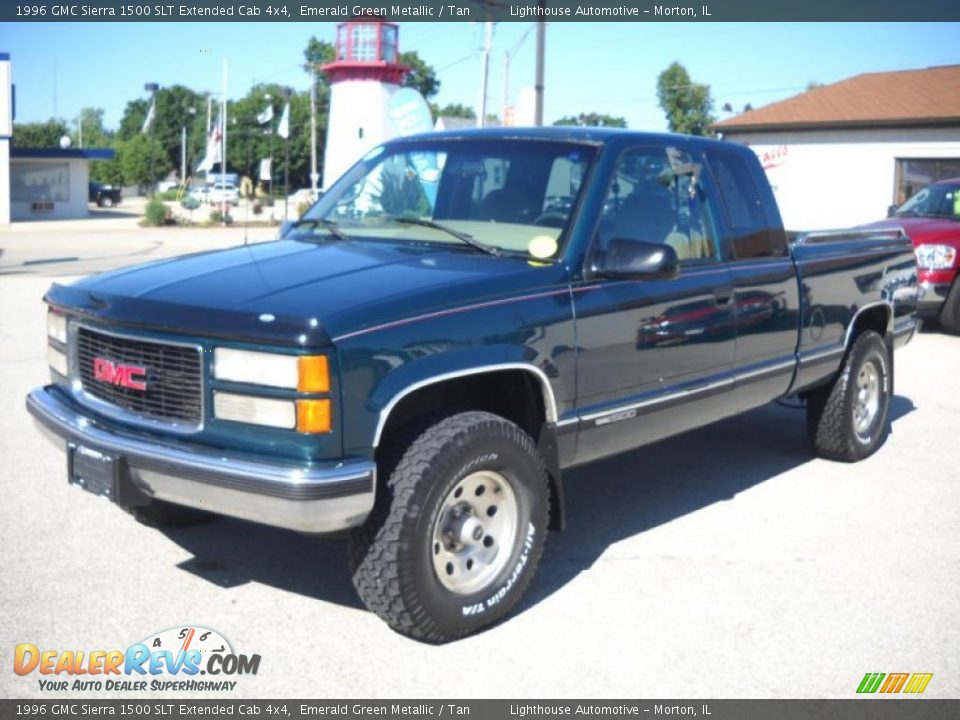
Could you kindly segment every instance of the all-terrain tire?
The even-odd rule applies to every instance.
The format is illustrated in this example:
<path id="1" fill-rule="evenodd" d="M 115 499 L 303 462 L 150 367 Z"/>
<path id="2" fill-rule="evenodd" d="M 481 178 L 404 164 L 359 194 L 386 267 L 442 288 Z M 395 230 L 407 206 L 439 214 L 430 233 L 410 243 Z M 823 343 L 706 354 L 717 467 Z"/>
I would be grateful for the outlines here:
<path id="1" fill-rule="evenodd" d="M 406 448 L 385 485 L 378 488 L 377 503 L 366 524 L 351 536 L 351 564 L 354 586 L 365 605 L 397 632 L 424 642 L 439 643 L 459 639 L 506 617 L 522 597 L 535 572 L 543 551 L 549 512 L 548 480 L 545 466 L 533 440 L 514 423 L 491 413 L 472 411 L 455 414 L 428 427 Z M 479 499 L 488 487 L 487 497 L 498 492 L 498 502 L 513 499 L 512 511 L 505 505 L 500 517 L 514 517 L 513 529 L 495 544 L 496 552 L 487 566 L 457 565 L 457 574 L 463 569 L 464 586 L 455 587 L 451 563 L 447 565 L 447 578 L 440 577 L 447 547 L 437 542 L 437 533 L 446 527 L 443 521 L 453 513 L 480 527 L 488 521 L 483 512 L 472 513 L 470 508 L 451 507 L 454 498 Z M 477 572 L 483 586 L 470 587 L 471 572 Z M 485 528 L 475 536 L 486 544 Z M 494 524 L 496 511 L 490 517 L 488 528 Z"/>
<path id="2" fill-rule="evenodd" d="M 841 371 L 832 383 L 816 390 L 807 396 L 807 429 L 816 453 L 823 458 L 844 462 L 856 462 L 873 454 L 884 442 L 889 431 L 889 410 L 892 382 L 892 366 L 888 347 L 879 334 L 873 331 L 864 331 L 858 336 L 846 355 Z M 868 384 L 869 377 L 875 377 L 876 405 L 862 403 L 863 397 L 874 397 L 865 393 L 861 385 Z M 872 413 L 864 408 L 873 408 Z"/>
<path id="3" fill-rule="evenodd" d="M 942 327 L 950 333 L 960 335 L 960 278 L 954 281 L 952 288 L 940 312 L 940 320 Z"/>
<path id="4" fill-rule="evenodd" d="M 148 505 L 135 506 L 128 509 L 137 521 L 149 527 L 158 528 L 170 528 L 187 527 L 207 523 L 216 516 L 204 511 L 158 500 L 152 500 Z"/>

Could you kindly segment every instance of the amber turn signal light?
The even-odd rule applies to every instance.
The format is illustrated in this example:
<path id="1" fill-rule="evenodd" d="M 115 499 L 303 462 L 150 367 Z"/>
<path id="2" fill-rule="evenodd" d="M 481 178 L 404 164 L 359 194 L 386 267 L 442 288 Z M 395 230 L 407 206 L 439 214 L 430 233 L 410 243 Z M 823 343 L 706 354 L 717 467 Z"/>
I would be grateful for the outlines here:
<path id="1" fill-rule="evenodd" d="M 332 420 L 331 401 L 327 399 L 319 399 L 317 400 L 300 400 L 296 401 L 297 411 L 297 431 L 303 433 L 329 433 L 332 428 Z"/>
<path id="2" fill-rule="evenodd" d="M 315 356 L 299 356 L 298 361 L 298 382 L 297 389 L 301 392 L 315 393 L 328 392 L 330 388 L 328 358 L 322 354 Z"/>

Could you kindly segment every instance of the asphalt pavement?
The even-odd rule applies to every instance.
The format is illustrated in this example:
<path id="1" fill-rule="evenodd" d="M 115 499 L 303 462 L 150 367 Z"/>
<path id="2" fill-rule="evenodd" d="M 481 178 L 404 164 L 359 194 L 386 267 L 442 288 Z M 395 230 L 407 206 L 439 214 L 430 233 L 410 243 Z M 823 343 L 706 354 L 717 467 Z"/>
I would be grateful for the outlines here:
<path id="1" fill-rule="evenodd" d="M 0 697 L 82 697 L 40 690 L 37 673 L 20 678 L 10 670 L 15 644 L 32 643 L 43 649 L 122 649 L 166 628 L 193 625 L 216 629 L 241 653 L 261 655 L 259 673 L 239 678 L 231 697 L 512 698 L 589 697 L 645 698 L 852 697 L 865 672 L 933 672 L 926 696 L 960 697 L 960 475 L 957 450 L 960 421 L 960 339 L 928 330 L 897 355 L 892 434 L 876 456 L 853 466 L 814 459 L 805 438 L 803 412 L 774 405 L 636 451 L 571 471 L 566 476 L 569 529 L 549 537 L 545 557 L 530 593 L 513 618 L 477 636 L 436 648 L 397 636 L 359 605 L 346 570 L 344 537 L 314 538 L 225 518 L 195 528 L 161 531 L 145 528 L 112 504 L 67 485 L 64 457 L 36 430 L 24 408 L 24 394 L 47 381 L 43 293 L 53 278 L 61 282 L 89 271 L 211 245 L 215 236 L 114 229 L 75 238 L 40 233 L 39 258 L 81 257 L 23 266 L 31 258 L 25 233 L 0 233 L 0 422 L 0 544 L 4 555 L 0 600 Z M 217 237 L 219 247 L 243 241 L 233 229 Z M 143 697 L 100 690 L 88 697 Z"/>

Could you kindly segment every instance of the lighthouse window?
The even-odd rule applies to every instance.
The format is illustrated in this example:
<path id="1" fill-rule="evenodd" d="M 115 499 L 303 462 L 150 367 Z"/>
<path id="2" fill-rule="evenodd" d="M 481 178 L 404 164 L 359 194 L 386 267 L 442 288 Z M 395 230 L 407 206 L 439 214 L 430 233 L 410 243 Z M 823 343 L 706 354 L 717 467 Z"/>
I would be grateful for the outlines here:
<path id="1" fill-rule="evenodd" d="M 395 63 L 397 60 L 397 31 L 396 27 L 385 25 L 382 30 L 382 59 L 389 63 Z"/>
<path id="2" fill-rule="evenodd" d="M 374 25 L 356 25 L 352 27 L 352 59 L 358 61 L 372 61 L 377 59 L 377 27 Z"/>

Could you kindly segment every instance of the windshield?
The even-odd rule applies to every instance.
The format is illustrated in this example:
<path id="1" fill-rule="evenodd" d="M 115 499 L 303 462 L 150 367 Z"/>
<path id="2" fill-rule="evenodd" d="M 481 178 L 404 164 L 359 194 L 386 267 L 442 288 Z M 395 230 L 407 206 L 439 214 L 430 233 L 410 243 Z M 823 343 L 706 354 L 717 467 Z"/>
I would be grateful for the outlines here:
<path id="1" fill-rule="evenodd" d="M 453 139 L 391 144 L 377 148 L 338 181 L 305 215 L 303 221 L 332 221 L 350 239 L 374 239 L 409 242 L 451 244 L 475 251 L 485 249 L 527 255 L 543 259 L 556 257 L 565 238 L 566 229 L 596 149 L 593 145 L 531 140 L 506 139 L 494 141 Z M 323 222 L 303 222 L 296 232 L 328 234 Z"/>
<path id="2" fill-rule="evenodd" d="M 945 217 L 955 219 L 960 219 L 960 183 L 950 184 L 943 183 L 931 185 L 923 189 L 911 198 L 895 211 L 894 215 L 898 217 L 911 216 Z"/>

